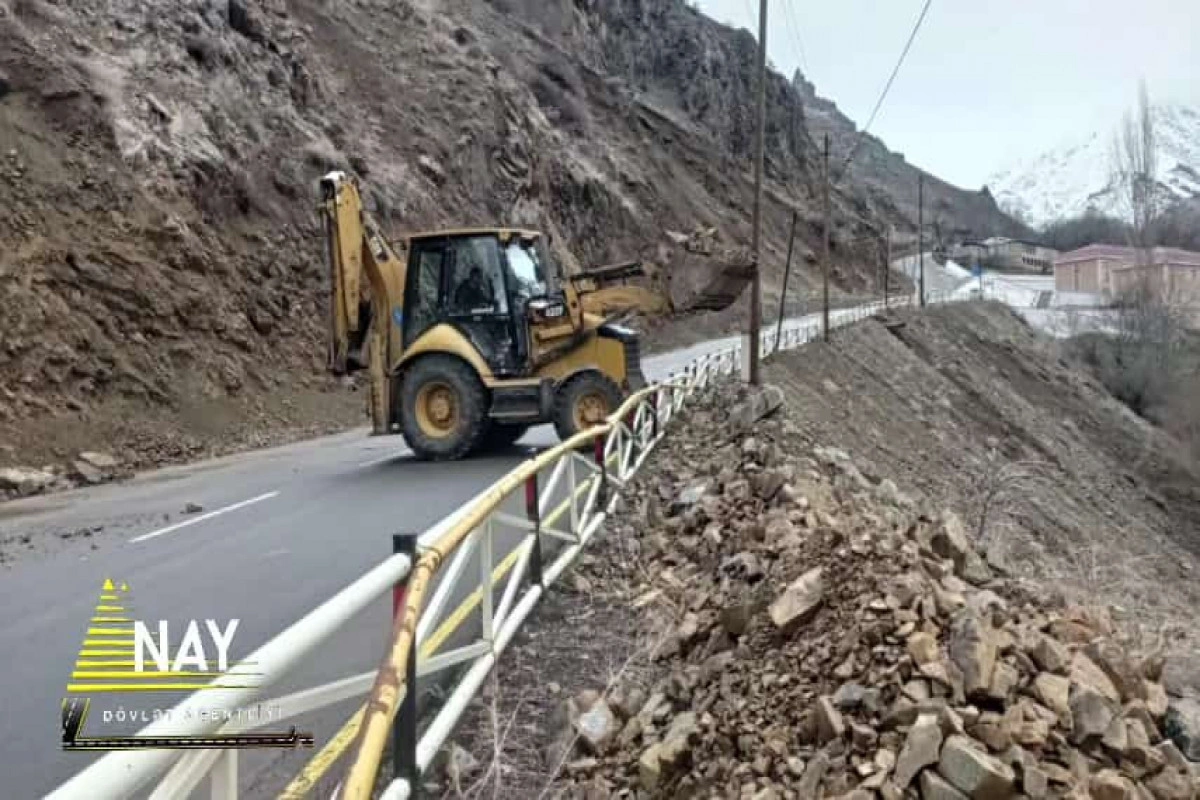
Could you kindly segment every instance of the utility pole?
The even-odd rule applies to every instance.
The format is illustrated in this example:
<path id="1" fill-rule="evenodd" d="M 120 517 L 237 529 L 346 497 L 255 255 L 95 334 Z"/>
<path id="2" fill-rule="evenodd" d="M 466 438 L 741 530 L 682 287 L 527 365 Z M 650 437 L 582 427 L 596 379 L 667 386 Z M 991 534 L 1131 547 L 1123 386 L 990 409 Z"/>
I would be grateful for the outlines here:
<path id="1" fill-rule="evenodd" d="M 892 243 L 892 228 L 890 223 L 885 230 L 885 254 L 883 280 L 884 306 L 886 311 L 889 307 L 889 289 L 890 265 L 892 258 L 891 241 Z"/>
<path id="2" fill-rule="evenodd" d="M 830 328 L 829 287 L 830 271 L 831 204 L 830 199 L 830 140 L 827 132 L 824 136 L 823 199 L 823 207 L 824 217 L 822 250 L 823 284 L 823 338 L 828 343 Z"/>
<path id="3" fill-rule="evenodd" d="M 919 174 L 918 179 L 918 240 L 919 262 L 919 307 L 925 307 L 925 264 L 923 244 L 923 174 Z"/>
<path id="4" fill-rule="evenodd" d="M 762 312 L 761 305 L 761 265 L 762 247 L 761 240 L 764 154 L 765 140 L 765 106 L 767 14 L 767 0 L 760 0 L 756 139 L 754 167 L 755 194 L 753 209 L 753 270 L 750 306 L 749 381 L 752 386 L 757 386 L 761 383 L 760 358 Z"/>
<path id="5" fill-rule="evenodd" d="M 782 328 L 785 316 L 785 307 L 788 285 L 793 254 L 794 242 L 798 215 L 797 210 L 793 209 L 792 213 L 785 270 L 780 300 L 775 343 L 776 352 L 780 347 L 782 332 Z"/>

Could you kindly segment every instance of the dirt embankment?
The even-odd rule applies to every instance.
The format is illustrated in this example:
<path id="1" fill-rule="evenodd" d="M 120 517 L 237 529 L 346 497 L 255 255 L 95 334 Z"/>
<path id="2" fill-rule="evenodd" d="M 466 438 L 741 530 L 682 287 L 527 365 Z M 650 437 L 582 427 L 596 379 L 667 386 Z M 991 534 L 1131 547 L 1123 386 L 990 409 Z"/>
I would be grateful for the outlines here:
<path id="1" fill-rule="evenodd" d="M 899 314 L 892 322 L 873 322 L 838 332 L 830 345 L 815 344 L 768 365 L 767 378 L 783 387 L 806 439 L 840 447 L 907 490 L 920 492 L 963 511 L 971 528 L 996 558 L 1012 560 L 1030 575 L 1097 594 L 1140 614 L 1171 615 L 1195 606 L 1200 594 L 1195 558 L 1200 555 L 1200 468 L 1179 442 L 1130 412 L 1088 374 L 1059 359 L 1056 350 L 1003 305 L 970 303 Z"/>
<path id="2" fill-rule="evenodd" d="M 628 491 L 626 507 L 498 665 L 498 677 L 448 753 L 450 795 L 604 797 L 903 798 L 1113 797 L 1194 800 L 1200 790 L 1200 676 L 1193 620 L 1200 607 L 1194 509 L 1185 501 L 1166 507 L 1150 479 L 1185 482 L 1191 469 L 1164 451 L 1171 443 L 1135 421 L 1088 378 L 1065 367 L 1007 309 L 976 305 L 909 313 L 840 331 L 832 341 L 768 362 L 768 378 L 783 390 L 784 408 L 749 430 L 733 427 L 743 389 L 723 386 L 696 399 Z M 980 494 L 979 473 L 1004 480 Z"/>
<path id="3" fill-rule="evenodd" d="M 364 179 L 371 205 L 390 234 L 445 225 L 526 223 L 551 232 L 567 264 L 593 265 L 642 256 L 669 230 L 716 224 L 731 240 L 749 240 L 753 41 L 746 33 L 718 25 L 679 0 L 644 3 L 545 3 L 383 0 L 331 4 L 314 0 L 202 0 L 166 4 L 135 0 L 68 4 L 34 0 L 0 0 L 0 444 L 0 466 L 68 465 L 79 450 L 108 450 L 129 468 L 360 421 L 360 399 L 331 400 L 339 388 L 324 372 L 325 271 L 314 207 L 316 178 L 330 169 L 346 169 Z M 818 238 L 815 154 L 799 93 L 777 74 L 769 88 L 766 233 L 768 300 L 781 275 L 791 206 L 801 209 L 795 293 L 800 298 L 816 283 L 807 257 Z M 905 220 L 851 175 L 833 198 L 842 220 L 878 212 L 897 225 Z M 838 256 L 833 277 L 839 290 L 864 291 L 878 282 L 869 262 Z M 745 302 L 696 326 L 728 331 Z M 185 421 L 193 409 L 203 409 L 202 425 Z"/>

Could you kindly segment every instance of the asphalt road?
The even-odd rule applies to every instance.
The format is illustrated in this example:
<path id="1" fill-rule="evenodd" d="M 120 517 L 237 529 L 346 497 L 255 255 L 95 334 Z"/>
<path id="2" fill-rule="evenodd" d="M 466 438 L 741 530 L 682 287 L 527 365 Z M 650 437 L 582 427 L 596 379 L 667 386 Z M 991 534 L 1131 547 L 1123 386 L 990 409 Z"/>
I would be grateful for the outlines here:
<path id="1" fill-rule="evenodd" d="M 0 796 L 17 799 L 40 797 L 86 766 L 96 756 L 60 750 L 59 707 L 104 579 L 127 582 L 138 619 L 167 619 L 180 626 L 189 619 L 240 620 L 231 656 L 244 656 L 389 555 L 391 532 L 425 530 L 537 449 L 555 443 L 549 426 L 533 430 L 509 452 L 445 464 L 414 462 L 400 437 L 371 438 L 362 430 L 141 475 L 126 482 L 0 505 L 0 539 L 29 537 L 0 574 L 0 647 L 7 665 L 0 674 Z M 271 697 L 370 670 L 377 664 L 390 629 L 389 601 L 382 598 L 268 693 Z M 297 754 L 247 757 L 240 765 L 241 784 L 249 796 L 271 795 L 304 759 Z M 661 379 L 700 354 L 733 345 L 731 337 L 648 358 L 643 365 L 649 379 Z M 347 703 L 301 720 L 301 728 L 314 731 L 319 748 L 355 707 Z M 171 707 L 179 698 L 159 698 L 150 707 Z M 184 513 L 189 502 L 204 506 L 202 512 Z M 787 325 L 813 323 L 811 316 Z"/>

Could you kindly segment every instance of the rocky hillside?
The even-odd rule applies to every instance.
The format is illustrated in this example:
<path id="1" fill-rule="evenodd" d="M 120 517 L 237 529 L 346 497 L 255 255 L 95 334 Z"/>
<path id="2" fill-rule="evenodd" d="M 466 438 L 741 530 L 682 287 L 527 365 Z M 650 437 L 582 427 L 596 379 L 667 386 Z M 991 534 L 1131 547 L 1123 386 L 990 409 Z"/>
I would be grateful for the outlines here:
<path id="1" fill-rule="evenodd" d="M 747 33 L 723 27 L 676 0 L 637 2 L 478 0 L 193 0 L 168 4 L 121 0 L 72 5 L 39 0 L 0 0 L 0 443 L 0 465 L 56 462 L 83 448 L 112 449 L 130 466 L 358 421 L 361 399 L 343 394 L 323 373 L 324 268 L 314 210 L 316 177 L 331 168 L 351 169 L 369 186 L 370 202 L 391 234 L 443 224 L 527 222 L 551 231 L 569 265 L 635 257 L 660 240 L 662 231 L 715 223 L 731 239 L 748 239 L 753 41 Z M 777 74 L 770 83 L 766 276 L 769 287 L 779 280 L 790 203 L 801 207 L 801 256 L 816 243 L 815 160 L 804 95 Z M 855 219 L 871 212 L 899 225 L 910 225 L 908 210 L 875 183 L 851 178 L 835 195 L 840 235 L 853 235 Z M 994 207 L 944 187 L 945 215 L 982 231 L 1007 222 Z M 834 279 L 845 292 L 873 286 L 876 267 L 839 257 Z M 813 273 L 802 257 L 797 292 L 813 284 Z M 740 312 L 734 308 L 710 324 L 732 325 Z M 229 429 L 253 432 L 232 443 L 222 438 Z"/>
<path id="2" fill-rule="evenodd" d="M 832 175 L 844 174 L 846 182 L 856 187 L 860 197 L 865 198 L 866 208 L 860 209 L 869 219 L 880 215 L 894 222 L 897 217 L 905 222 L 896 226 L 898 240 L 915 239 L 918 214 L 918 175 L 925 176 L 925 220 L 939 238 L 952 242 L 984 232 L 988 235 L 1029 236 L 1032 232 L 1026 225 L 998 212 L 997 201 L 986 186 L 972 192 L 958 188 L 908 163 L 902 154 L 890 150 L 884 142 L 871 134 L 861 135 L 857 125 L 840 111 L 836 103 L 818 95 L 816 87 L 797 70 L 792 82 L 806 112 L 806 124 L 815 145 L 821 146 L 825 134 L 830 137 Z"/>
<path id="3" fill-rule="evenodd" d="M 1200 703 L 1194 676 L 1181 678 L 1176 662 L 1195 657 L 1194 643 L 1151 625 L 1137 599 L 1111 587 L 1035 576 L 1050 558 L 999 557 L 977 529 L 971 504 L 958 505 L 937 489 L 925 493 L 907 473 L 889 477 L 889 464 L 819 443 L 804 396 L 773 387 L 778 411 L 754 423 L 773 404 L 747 401 L 744 388 L 726 385 L 695 398 L 636 481 L 595 552 L 556 590 L 499 665 L 500 679 L 487 690 L 446 758 L 449 789 L 509 798 L 536 796 L 674 798 L 686 797 L 994 800 L 1023 797 L 1194 800 L 1200 790 Z M 1187 632 L 1199 601 L 1183 576 L 1163 577 L 1153 587 L 1185 600 L 1173 608 L 1175 632 Z M 878 397 L 902 419 L 906 389 Z M 773 377 L 814 374 L 786 361 L 774 363 Z M 924 471 L 947 475 L 958 466 L 928 459 Z M 1107 530 L 1087 534 L 1142 539 L 1142 532 Z M 1178 565 L 1200 563 L 1194 553 L 1183 553 Z M 1077 477 L 1060 478 L 1073 492 Z"/>

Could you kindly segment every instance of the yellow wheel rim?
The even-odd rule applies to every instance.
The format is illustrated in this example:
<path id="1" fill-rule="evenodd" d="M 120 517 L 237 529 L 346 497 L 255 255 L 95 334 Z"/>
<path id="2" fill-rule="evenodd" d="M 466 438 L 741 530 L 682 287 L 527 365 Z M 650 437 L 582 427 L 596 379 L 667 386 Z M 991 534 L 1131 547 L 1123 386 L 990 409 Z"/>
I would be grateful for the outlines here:
<path id="1" fill-rule="evenodd" d="M 423 433 L 432 438 L 444 438 L 454 433 L 459 424 L 459 407 L 457 395 L 450 385 L 438 382 L 431 382 L 422 386 L 418 392 L 416 406 L 417 421 Z"/>
<path id="2" fill-rule="evenodd" d="M 598 391 L 581 395 L 576 401 L 573 411 L 574 422 L 577 430 L 583 430 L 599 424 L 603 423 L 610 412 L 606 398 Z"/>

